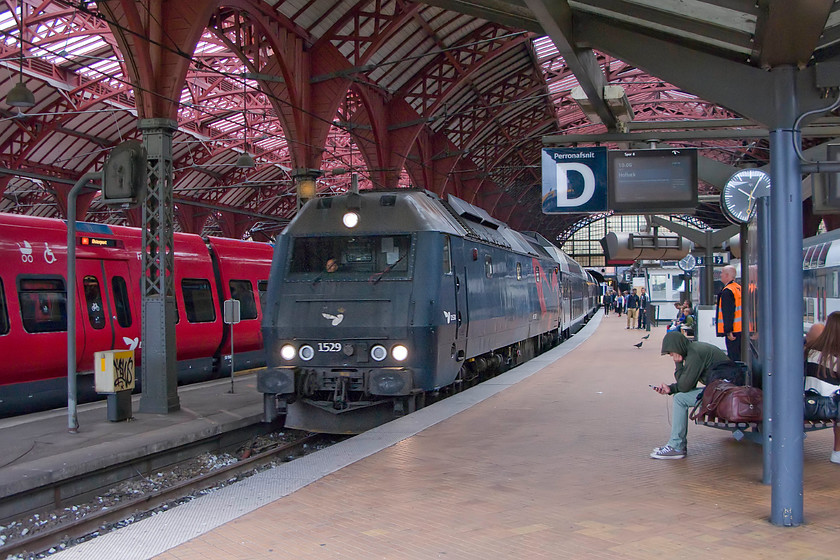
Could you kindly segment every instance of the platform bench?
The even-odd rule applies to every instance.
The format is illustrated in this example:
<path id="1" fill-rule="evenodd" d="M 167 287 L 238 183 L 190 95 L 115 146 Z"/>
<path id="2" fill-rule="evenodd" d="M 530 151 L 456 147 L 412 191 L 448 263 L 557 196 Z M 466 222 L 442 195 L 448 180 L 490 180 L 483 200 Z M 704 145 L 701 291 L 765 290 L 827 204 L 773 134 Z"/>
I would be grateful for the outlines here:
<path id="1" fill-rule="evenodd" d="M 756 443 L 762 443 L 763 439 L 761 432 L 761 422 L 734 422 L 717 418 L 707 418 L 696 418 L 695 424 L 728 431 L 732 432 L 734 438 L 738 441 L 745 438 Z M 815 431 L 834 427 L 834 421 L 830 420 L 807 420 L 803 422 L 803 429 L 806 433 L 810 431 Z"/>

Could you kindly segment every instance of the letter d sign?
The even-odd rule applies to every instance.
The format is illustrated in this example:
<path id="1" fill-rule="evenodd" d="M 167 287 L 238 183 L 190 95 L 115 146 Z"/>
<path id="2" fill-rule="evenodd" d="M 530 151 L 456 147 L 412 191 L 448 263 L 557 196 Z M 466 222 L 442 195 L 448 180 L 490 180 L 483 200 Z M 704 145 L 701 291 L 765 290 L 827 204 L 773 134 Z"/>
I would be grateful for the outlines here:
<path id="1" fill-rule="evenodd" d="M 565 213 L 587 213 L 607 211 L 607 148 L 600 146 L 587 148 L 544 148 L 542 152 L 542 209 L 544 214 Z"/>
<path id="2" fill-rule="evenodd" d="M 557 196 L 556 205 L 559 207 L 577 207 L 586 204 L 592 197 L 595 192 L 595 177 L 590 167 L 581 163 L 570 162 L 556 163 L 557 183 Z M 569 197 L 569 173 L 576 173 L 581 175 L 583 179 L 583 190 L 580 195 L 572 198 Z"/>

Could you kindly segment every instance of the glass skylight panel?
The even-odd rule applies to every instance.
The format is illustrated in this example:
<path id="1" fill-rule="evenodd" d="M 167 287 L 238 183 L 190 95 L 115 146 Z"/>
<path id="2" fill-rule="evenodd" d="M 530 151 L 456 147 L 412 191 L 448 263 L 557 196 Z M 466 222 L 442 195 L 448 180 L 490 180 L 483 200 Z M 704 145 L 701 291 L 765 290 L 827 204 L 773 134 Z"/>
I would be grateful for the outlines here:
<path id="1" fill-rule="evenodd" d="M 43 56 L 60 56 L 60 58 L 84 57 L 84 55 L 97 51 L 111 51 L 111 47 L 98 35 L 91 35 L 83 37 L 78 37 L 69 39 L 64 43 L 54 42 L 50 42 L 41 48 L 36 44 L 32 50 L 33 54 L 37 51 Z"/>
<path id="2" fill-rule="evenodd" d="M 546 58 L 558 56 L 559 52 L 551 39 L 547 35 L 542 37 L 539 37 L 533 40 L 534 48 L 539 60 Z"/>
<path id="3" fill-rule="evenodd" d="M 210 55 L 228 51 L 227 48 L 222 45 L 217 44 L 204 41 L 202 41 L 196 46 L 195 53 L 197 55 Z"/>
<path id="4" fill-rule="evenodd" d="M 112 59 L 98 61 L 81 67 L 77 71 L 77 73 L 92 80 L 103 80 L 105 77 L 105 82 L 119 87 L 122 82 L 122 74 L 120 65 L 116 60 Z"/>

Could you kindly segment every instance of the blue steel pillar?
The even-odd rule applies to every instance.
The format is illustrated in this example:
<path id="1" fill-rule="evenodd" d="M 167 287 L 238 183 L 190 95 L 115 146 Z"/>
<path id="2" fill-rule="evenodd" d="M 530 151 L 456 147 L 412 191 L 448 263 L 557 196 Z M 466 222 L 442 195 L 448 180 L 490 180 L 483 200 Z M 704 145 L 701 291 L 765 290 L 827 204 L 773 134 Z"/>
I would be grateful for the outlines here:
<path id="1" fill-rule="evenodd" d="M 770 243 L 773 254 L 771 261 L 771 299 L 774 313 L 764 319 L 772 323 L 772 339 L 774 350 L 772 377 L 772 410 L 775 418 L 771 448 L 773 456 L 771 508 L 771 523 L 782 526 L 797 526 L 803 522 L 803 385 L 804 374 L 802 340 L 803 311 L 802 304 L 803 285 L 802 274 L 802 216 L 800 164 L 793 144 L 800 141 L 799 133 L 793 128 L 797 115 L 797 97 L 795 85 L 796 69 L 790 65 L 771 69 L 774 80 L 774 91 L 767 94 L 773 95 L 776 120 L 770 134 L 772 187 L 770 197 L 772 227 L 770 231 Z"/>
<path id="2" fill-rule="evenodd" d="M 762 432 L 763 436 L 763 472 L 762 483 L 771 484 L 774 467 L 772 451 L 773 429 L 776 419 L 773 408 L 773 381 L 771 373 L 773 369 L 773 309 L 770 291 L 772 284 L 770 266 L 772 254 L 769 236 L 771 231 L 770 198 L 767 196 L 757 199 L 757 238 L 756 242 L 758 263 L 758 307 L 759 345 L 758 354 L 761 358 L 762 368 L 763 410 Z"/>

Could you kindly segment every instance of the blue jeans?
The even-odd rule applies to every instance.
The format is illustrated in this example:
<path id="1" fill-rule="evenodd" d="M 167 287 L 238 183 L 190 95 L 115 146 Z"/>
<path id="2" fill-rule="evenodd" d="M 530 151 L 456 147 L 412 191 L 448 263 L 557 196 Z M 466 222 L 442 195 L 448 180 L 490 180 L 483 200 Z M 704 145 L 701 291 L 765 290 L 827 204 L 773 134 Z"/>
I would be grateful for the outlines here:
<path id="1" fill-rule="evenodd" d="M 689 410 L 696 404 L 698 396 L 702 390 L 702 387 L 685 392 L 673 394 L 672 429 L 668 445 L 674 449 L 679 450 L 685 450 L 687 445 L 686 434 L 687 436 L 688 418 Z"/>

